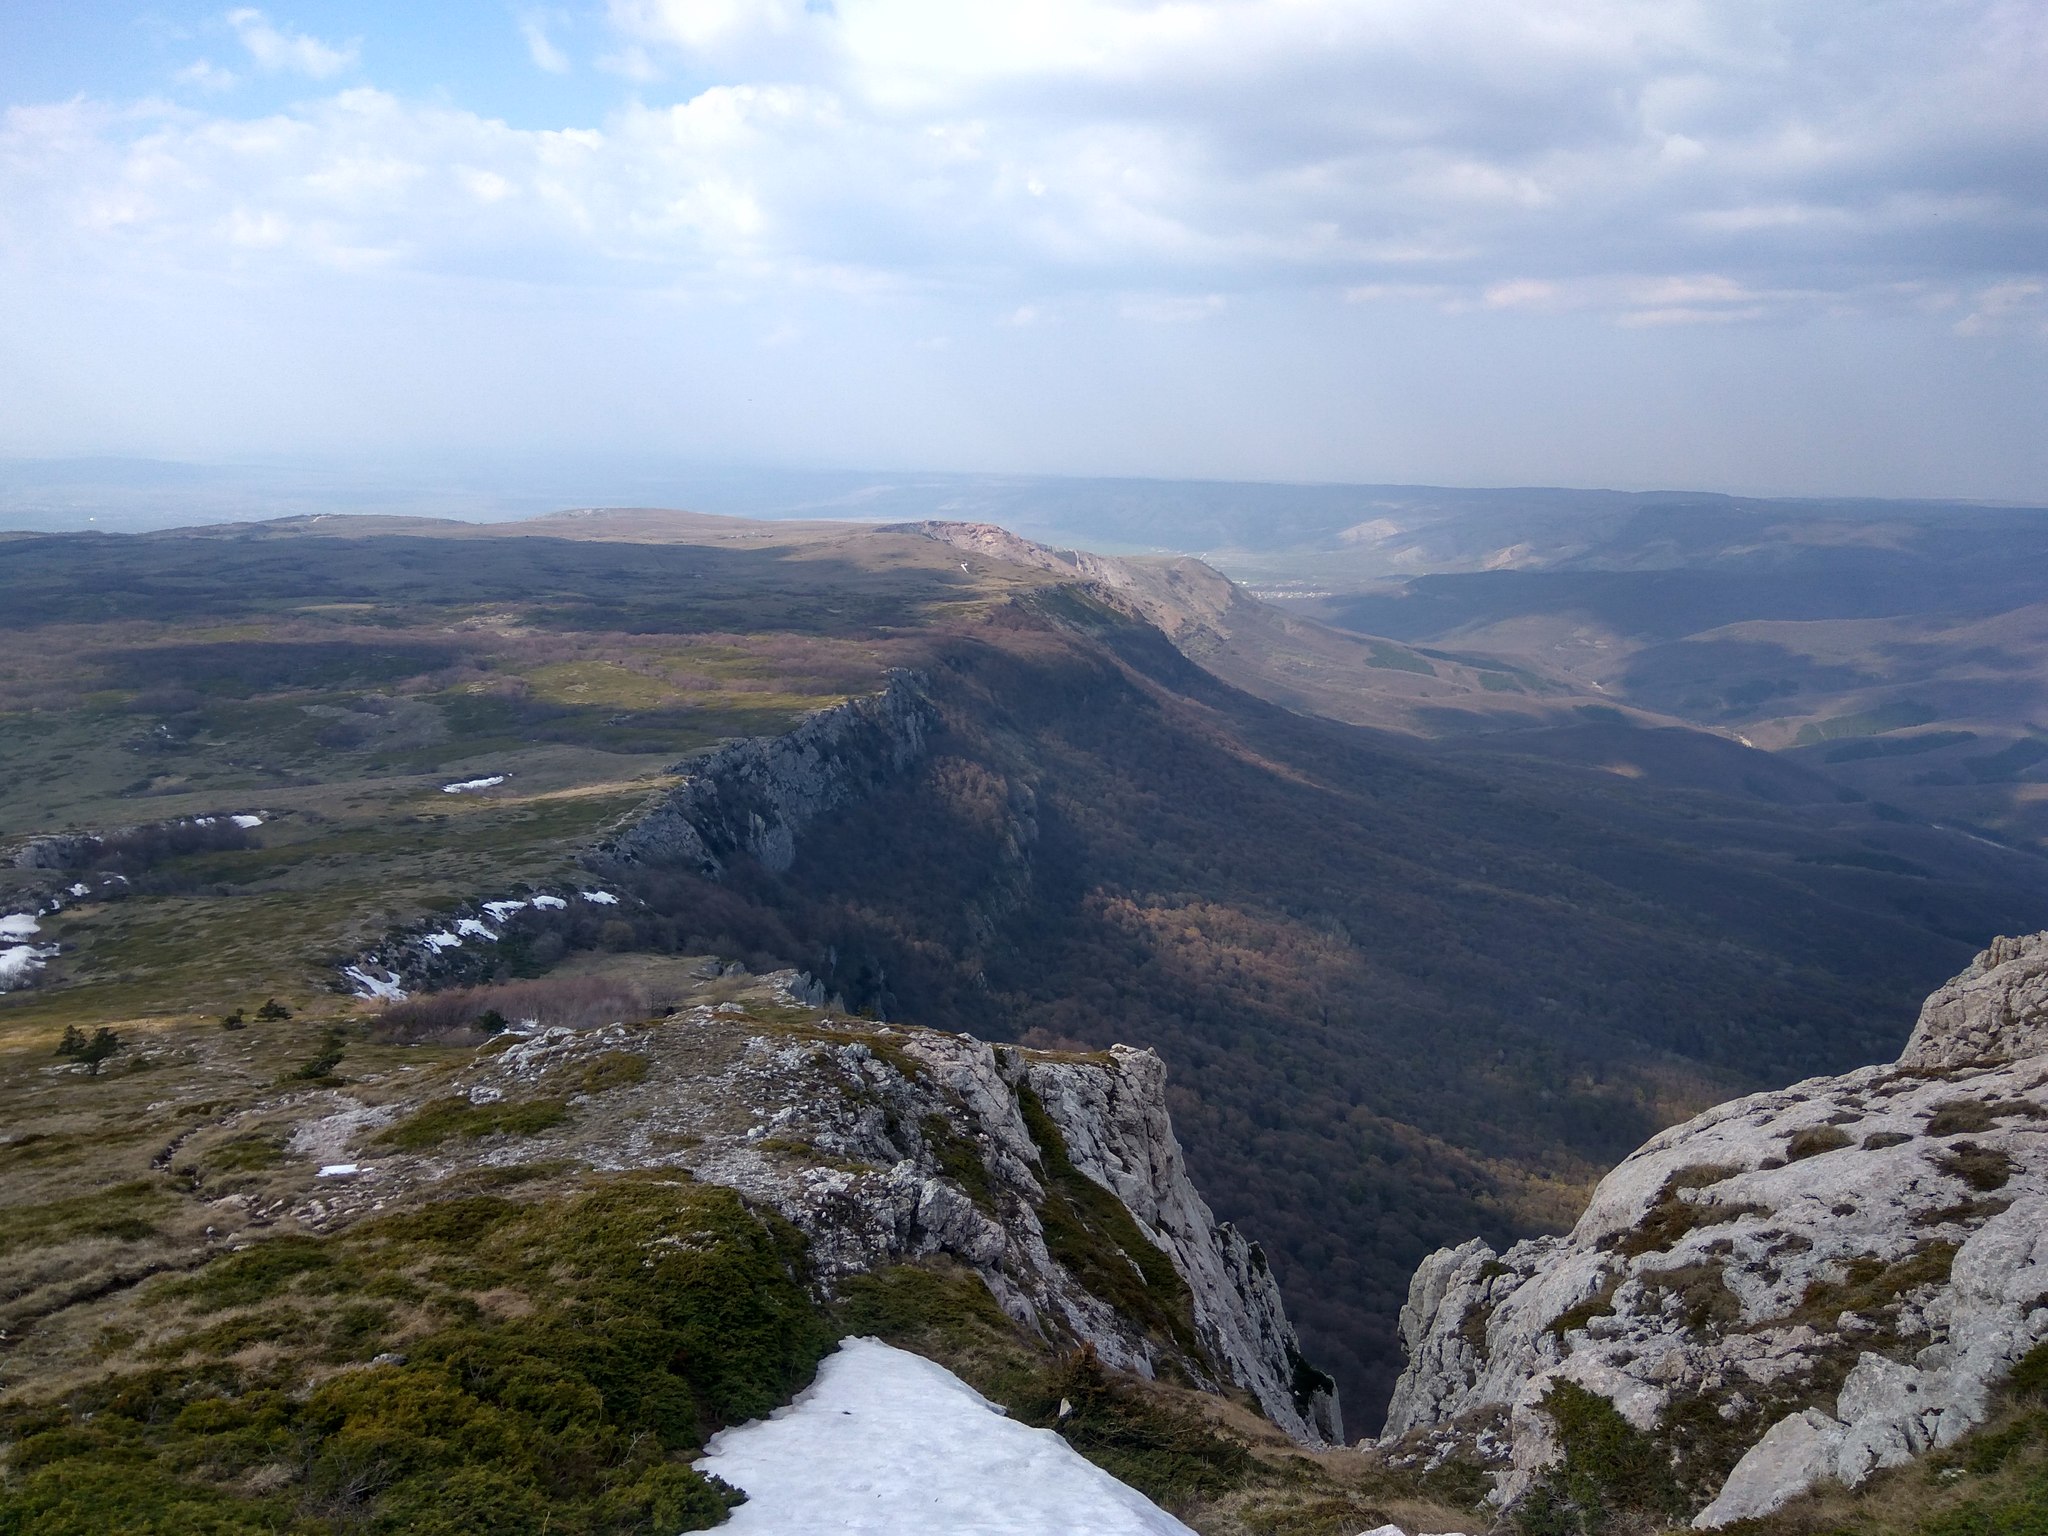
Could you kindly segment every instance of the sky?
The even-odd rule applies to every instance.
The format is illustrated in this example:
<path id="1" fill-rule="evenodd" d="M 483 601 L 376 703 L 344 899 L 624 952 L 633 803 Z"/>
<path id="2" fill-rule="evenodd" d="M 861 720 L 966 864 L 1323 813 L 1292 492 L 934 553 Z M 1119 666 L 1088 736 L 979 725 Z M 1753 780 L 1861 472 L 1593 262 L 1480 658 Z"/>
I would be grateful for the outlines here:
<path id="1" fill-rule="evenodd" d="M 9 0 L 0 7 L 0 456 L 139 455 L 179 459 L 630 454 L 723 464 L 1286 480 L 1705 488 L 1759 494 L 1945 495 L 2048 502 L 2048 7 L 2035 0 L 621 0 L 212 4 Z"/>

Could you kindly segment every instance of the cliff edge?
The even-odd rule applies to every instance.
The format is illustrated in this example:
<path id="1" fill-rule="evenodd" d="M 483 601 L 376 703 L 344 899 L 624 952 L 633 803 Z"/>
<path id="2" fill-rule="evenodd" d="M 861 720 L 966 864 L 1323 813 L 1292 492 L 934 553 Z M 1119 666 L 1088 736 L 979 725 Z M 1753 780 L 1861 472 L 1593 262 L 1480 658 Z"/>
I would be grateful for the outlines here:
<path id="1" fill-rule="evenodd" d="M 1561 1428 L 1594 1397 L 1663 1450 L 1671 1466 L 1671 1511 L 1706 1529 L 1765 1514 L 1827 1479 L 1853 1488 L 1873 1472 L 1954 1442 L 1988 1416 L 1996 1386 L 2048 1332 L 2048 936 L 2001 938 L 1927 1001 L 1900 1060 L 1726 1103 L 1657 1136 L 1606 1176 L 1571 1234 L 1520 1242 L 1499 1255 L 1477 1240 L 1432 1254 L 1417 1270 L 1400 1323 L 1409 1363 L 1397 1386 L 1381 1445 L 1396 1461 L 1472 1460 L 1493 1474 L 1495 1503 L 1509 1506 L 1538 1491 L 1567 1455 Z"/>

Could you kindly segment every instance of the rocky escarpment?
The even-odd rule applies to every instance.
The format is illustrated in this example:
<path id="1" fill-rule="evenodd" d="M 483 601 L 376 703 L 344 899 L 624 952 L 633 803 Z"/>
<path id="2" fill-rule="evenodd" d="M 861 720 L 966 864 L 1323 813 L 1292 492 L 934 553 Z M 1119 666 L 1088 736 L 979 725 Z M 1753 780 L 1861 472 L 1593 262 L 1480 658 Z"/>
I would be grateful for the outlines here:
<path id="1" fill-rule="evenodd" d="M 773 871 L 786 870 L 794 860 L 797 834 L 817 816 L 853 800 L 897 774 L 922 755 L 937 718 L 923 678 L 910 672 L 895 672 L 881 693 L 815 712 L 784 735 L 736 740 L 681 761 L 673 770 L 684 778 L 660 803 L 618 832 L 597 851 L 596 862 L 676 864 L 715 878 L 736 855 L 748 854 Z"/>
<path id="2" fill-rule="evenodd" d="M 881 692 L 811 713 L 784 734 L 737 739 L 684 759 L 671 768 L 682 781 L 588 852 L 582 862 L 604 882 L 644 865 L 678 868 L 716 880 L 736 857 L 751 857 L 772 871 L 785 872 L 795 860 L 798 834 L 819 817 L 876 789 L 924 756 L 938 717 L 924 676 L 897 670 Z M 340 985 L 360 995 L 394 999 L 421 988 L 473 982 L 491 977 L 514 951 L 528 956 L 537 941 L 559 957 L 564 942 L 546 937 L 594 905 L 614 911 L 634 899 L 606 890 L 568 886 L 478 898 L 388 933 L 379 942 L 335 963 Z M 1026 807 L 1021 824 L 1034 830 Z"/>
<path id="3" fill-rule="evenodd" d="M 1417 1271 L 1400 1323 L 1410 1362 L 1397 1387 L 1382 1443 L 1396 1459 L 1466 1457 L 1494 1472 L 1496 1502 L 1512 1503 L 1539 1486 L 1560 1457 L 1561 1383 L 1598 1396 L 1671 1456 L 1674 1499 L 1704 1528 L 1766 1513 L 1825 1479 L 1848 1485 L 1956 1439 L 1986 1417 L 1997 1382 L 2048 1335 L 2048 933 L 1999 941 L 1929 999 L 1900 1061 L 1729 1102 L 1656 1137 L 1607 1176 L 1570 1235 L 1524 1241 L 1499 1254 L 1477 1241 L 1431 1255 Z"/>
<path id="4" fill-rule="evenodd" d="M 1126 1048 L 1076 1057 L 993 1046 L 971 1038 L 835 1018 L 804 1010 L 805 980 L 792 971 L 769 979 L 770 1002 L 702 1005 L 644 1024 L 534 1032 L 466 1067 L 453 1085 L 473 1106 L 538 1102 L 603 1077 L 625 1055 L 640 1059 L 644 1077 L 604 1091 L 601 1106 L 488 1154 L 492 1165 L 583 1166 L 610 1171 L 672 1167 L 776 1210 L 804 1232 L 823 1282 L 907 1261 L 949 1259 L 977 1272 L 1005 1312 L 1057 1345 L 1089 1344 L 1114 1368 L 1248 1394 L 1281 1429 L 1307 1444 L 1339 1440 L 1342 1430 L 1332 1384 L 1305 1363 L 1262 1253 L 1228 1225 L 1219 1225 L 1189 1180 L 1164 1104 L 1164 1070 L 1156 1055 Z M 443 1153 L 395 1154 L 377 1140 L 393 1115 L 338 1102 L 321 1121 L 320 1157 L 358 1170 L 323 1193 L 322 1222 L 340 1222 L 456 1170 Z"/>

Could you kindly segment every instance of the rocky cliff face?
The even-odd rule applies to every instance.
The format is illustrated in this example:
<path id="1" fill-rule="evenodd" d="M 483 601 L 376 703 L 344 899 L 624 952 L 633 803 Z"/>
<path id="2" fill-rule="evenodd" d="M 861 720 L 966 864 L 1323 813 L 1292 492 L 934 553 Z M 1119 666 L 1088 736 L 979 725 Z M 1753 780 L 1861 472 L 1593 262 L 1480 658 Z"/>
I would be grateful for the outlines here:
<path id="1" fill-rule="evenodd" d="M 716 877 L 734 855 L 749 854 L 771 870 L 785 871 L 794 860 L 797 834 L 818 815 L 851 801 L 922 756 L 936 716 L 920 676 L 899 671 L 880 694 L 816 712 L 782 736 L 740 739 L 684 760 L 674 768 L 685 780 L 658 805 L 623 829 L 599 850 L 598 859 L 680 865 Z"/>
<path id="2" fill-rule="evenodd" d="M 1499 1503 L 1521 1499 L 1561 1457 L 1556 1419 L 1544 1402 L 1562 1382 L 1596 1394 L 1667 1449 L 1698 1526 L 1714 1527 L 1768 1512 L 1825 1478 L 1848 1484 L 1956 1439 L 1987 1415 L 1991 1389 L 2048 1330 L 2048 934 L 2000 940 L 1929 1000 L 1899 1061 L 1730 1102 L 1659 1135 L 1613 1170 L 1570 1235 L 1525 1241 L 1498 1255 L 1478 1240 L 1434 1254 L 1418 1269 L 1400 1322 L 1408 1357 L 1381 1444 L 1396 1458 L 1471 1458 L 1493 1470 Z"/>
<path id="3" fill-rule="evenodd" d="M 1305 1444 L 1339 1441 L 1343 1432 L 1332 1385 L 1305 1363 L 1262 1253 L 1228 1225 L 1219 1225 L 1189 1180 L 1164 1104 L 1164 1067 L 1152 1053 L 1124 1048 L 1077 1057 L 993 1046 L 969 1037 L 834 1018 L 805 1007 L 816 995 L 800 973 L 782 972 L 755 989 L 760 999 L 696 1007 L 644 1025 L 535 1032 L 465 1068 L 454 1086 L 474 1104 L 527 1100 L 587 1081 L 594 1065 L 629 1052 L 648 1062 L 643 1081 L 605 1092 L 602 1112 L 507 1146 L 491 1162 L 621 1169 L 673 1167 L 777 1210 L 804 1232 L 824 1282 L 907 1260 L 945 1258 L 973 1268 L 1008 1314 L 1058 1344 L 1088 1343 L 1114 1368 L 1249 1395 L 1275 1424 Z M 321 1220 L 343 1221 L 411 1186 L 450 1176 L 442 1153 L 384 1157 L 329 1193 Z M 339 1103 L 306 1135 L 335 1131 L 318 1152 L 334 1163 L 358 1155 L 391 1116 Z"/>
<path id="4" fill-rule="evenodd" d="M 814 712 L 782 735 L 735 739 L 673 765 L 683 781 L 584 854 L 583 863 L 603 880 L 637 864 L 678 867 L 716 880 L 735 857 L 749 856 L 777 873 L 794 863 L 798 835 L 817 818 L 861 798 L 922 758 L 939 719 L 923 676 L 899 670 L 880 693 Z M 508 940 L 527 945 L 558 924 L 559 915 L 595 903 L 616 910 L 622 899 L 611 891 L 564 887 L 479 898 L 387 934 L 381 941 L 337 962 L 340 983 L 360 996 L 397 999 L 414 990 L 485 980 L 497 970 Z M 1020 829 L 1035 834 L 1027 805 L 1020 815 Z"/>

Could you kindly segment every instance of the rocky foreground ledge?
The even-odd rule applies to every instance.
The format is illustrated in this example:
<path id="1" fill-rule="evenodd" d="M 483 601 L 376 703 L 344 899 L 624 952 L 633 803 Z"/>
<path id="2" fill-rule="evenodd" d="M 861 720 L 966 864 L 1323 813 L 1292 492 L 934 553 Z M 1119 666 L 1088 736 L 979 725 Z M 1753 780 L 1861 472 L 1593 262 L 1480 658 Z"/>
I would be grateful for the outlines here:
<path id="1" fill-rule="evenodd" d="M 1475 1461 L 1493 1474 L 1495 1505 L 1523 1502 L 1565 1458 L 1572 1423 L 1613 1411 L 1669 1456 L 1675 1498 L 1702 1529 L 1766 1514 L 1827 1479 L 1853 1488 L 1874 1472 L 1954 1442 L 1991 1412 L 1994 1389 L 2048 1330 L 2048 934 L 2000 939 L 1929 999 L 1899 1061 L 1728 1102 L 1654 1138 L 1604 1179 L 1570 1235 L 1524 1241 L 1498 1254 L 1478 1240 L 1433 1254 L 1418 1268 L 1400 1324 L 1410 1364 L 1397 1385 L 1381 1447 L 1395 1462 Z"/>

